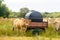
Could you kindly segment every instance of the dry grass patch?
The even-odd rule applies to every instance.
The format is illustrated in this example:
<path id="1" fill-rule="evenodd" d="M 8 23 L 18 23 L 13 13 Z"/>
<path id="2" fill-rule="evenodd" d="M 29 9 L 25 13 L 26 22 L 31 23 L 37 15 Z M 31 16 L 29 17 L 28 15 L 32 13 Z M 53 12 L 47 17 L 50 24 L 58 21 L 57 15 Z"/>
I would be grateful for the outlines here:
<path id="1" fill-rule="evenodd" d="M 60 38 L 53 38 L 41 37 L 0 37 L 0 40 L 60 40 Z"/>

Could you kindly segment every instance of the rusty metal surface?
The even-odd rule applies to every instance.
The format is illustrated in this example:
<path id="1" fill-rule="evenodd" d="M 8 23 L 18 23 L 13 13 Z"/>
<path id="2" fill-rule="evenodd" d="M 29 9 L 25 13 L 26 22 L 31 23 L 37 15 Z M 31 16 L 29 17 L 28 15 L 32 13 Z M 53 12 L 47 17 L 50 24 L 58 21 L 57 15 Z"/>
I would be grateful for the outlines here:
<path id="1" fill-rule="evenodd" d="M 48 22 L 32 22 L 28 25 L 31 27 L 47 27 L 48 26 Z"/>

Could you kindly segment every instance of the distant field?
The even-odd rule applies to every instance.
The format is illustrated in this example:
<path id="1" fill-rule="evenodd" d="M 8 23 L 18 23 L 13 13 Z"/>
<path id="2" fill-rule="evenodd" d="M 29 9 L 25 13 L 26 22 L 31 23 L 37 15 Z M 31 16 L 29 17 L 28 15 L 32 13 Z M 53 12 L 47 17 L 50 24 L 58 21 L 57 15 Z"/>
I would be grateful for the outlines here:
<path id="1" fill-rule="evenodd" d="M 17 31 L 12 31 L 12 26 L 13 28 L 12 23 L 13 19 L 11 18 L 7 19 L 0 19 L 0 40 L 7 40 L 5 39 L 10 40 L 39 40 L 37 39 L 41 40 L 39 39 L 44 40 L 60 40 L 59 37 L 60 39 L 60 31 L 56 32 L 54 31 L 51 24 L 48 25 L 48 27 L 45 31 L 45 32 L 41 30 L 40 31 L 40 35 L 38 36 L 39 35 L 35 36 L 37 35 L 32 35 L 32 31 L 34 30 L 30 30 L 26 33 L 24 33 Z M 10 37 L 7 37 L 8 36 Z"/>

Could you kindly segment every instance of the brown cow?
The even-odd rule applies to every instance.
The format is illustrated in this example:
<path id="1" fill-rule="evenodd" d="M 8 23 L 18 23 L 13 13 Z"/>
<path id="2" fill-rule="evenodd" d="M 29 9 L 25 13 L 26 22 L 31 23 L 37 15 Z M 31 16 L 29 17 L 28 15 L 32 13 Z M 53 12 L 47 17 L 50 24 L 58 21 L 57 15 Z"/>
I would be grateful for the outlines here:
<path id="1" fill-rule="evenodd" d="M 13 22 L 13 31 L 15 29 L 19 29 L 23 30 L 24 29 L 25 31 L 30 22 L 30 20 L 22 18 L 18 19 L 20 18 L 16 18 Z"/>

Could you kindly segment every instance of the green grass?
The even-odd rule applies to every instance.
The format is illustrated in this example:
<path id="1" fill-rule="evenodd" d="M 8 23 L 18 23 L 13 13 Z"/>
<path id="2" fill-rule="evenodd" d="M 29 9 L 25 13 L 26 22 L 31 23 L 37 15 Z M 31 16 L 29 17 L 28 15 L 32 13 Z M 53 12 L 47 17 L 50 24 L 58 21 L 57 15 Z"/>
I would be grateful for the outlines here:
<path id="1" fill-rule="evenodd" d="M 28 32 L 24 32 L 16 31 L 12 31 L 13 26 L 12 25 L 12 20 L 10 19 L 0 19 L 0 36 L 35 36 L 37 35 L 32 35 L 32 31 L 34 30 L 29 30 Z M 48 28 L 46 28 L 45 32 L 40 30 L 39 28 L 40 31 L 38 32 L 40 32 L 39 35 L 39 36 L 50 37 L 60 37 L 60 31 L 58 32 L 54 31 L 54 30 L 51 26 L 51 25 L 50 23 Z"/>

